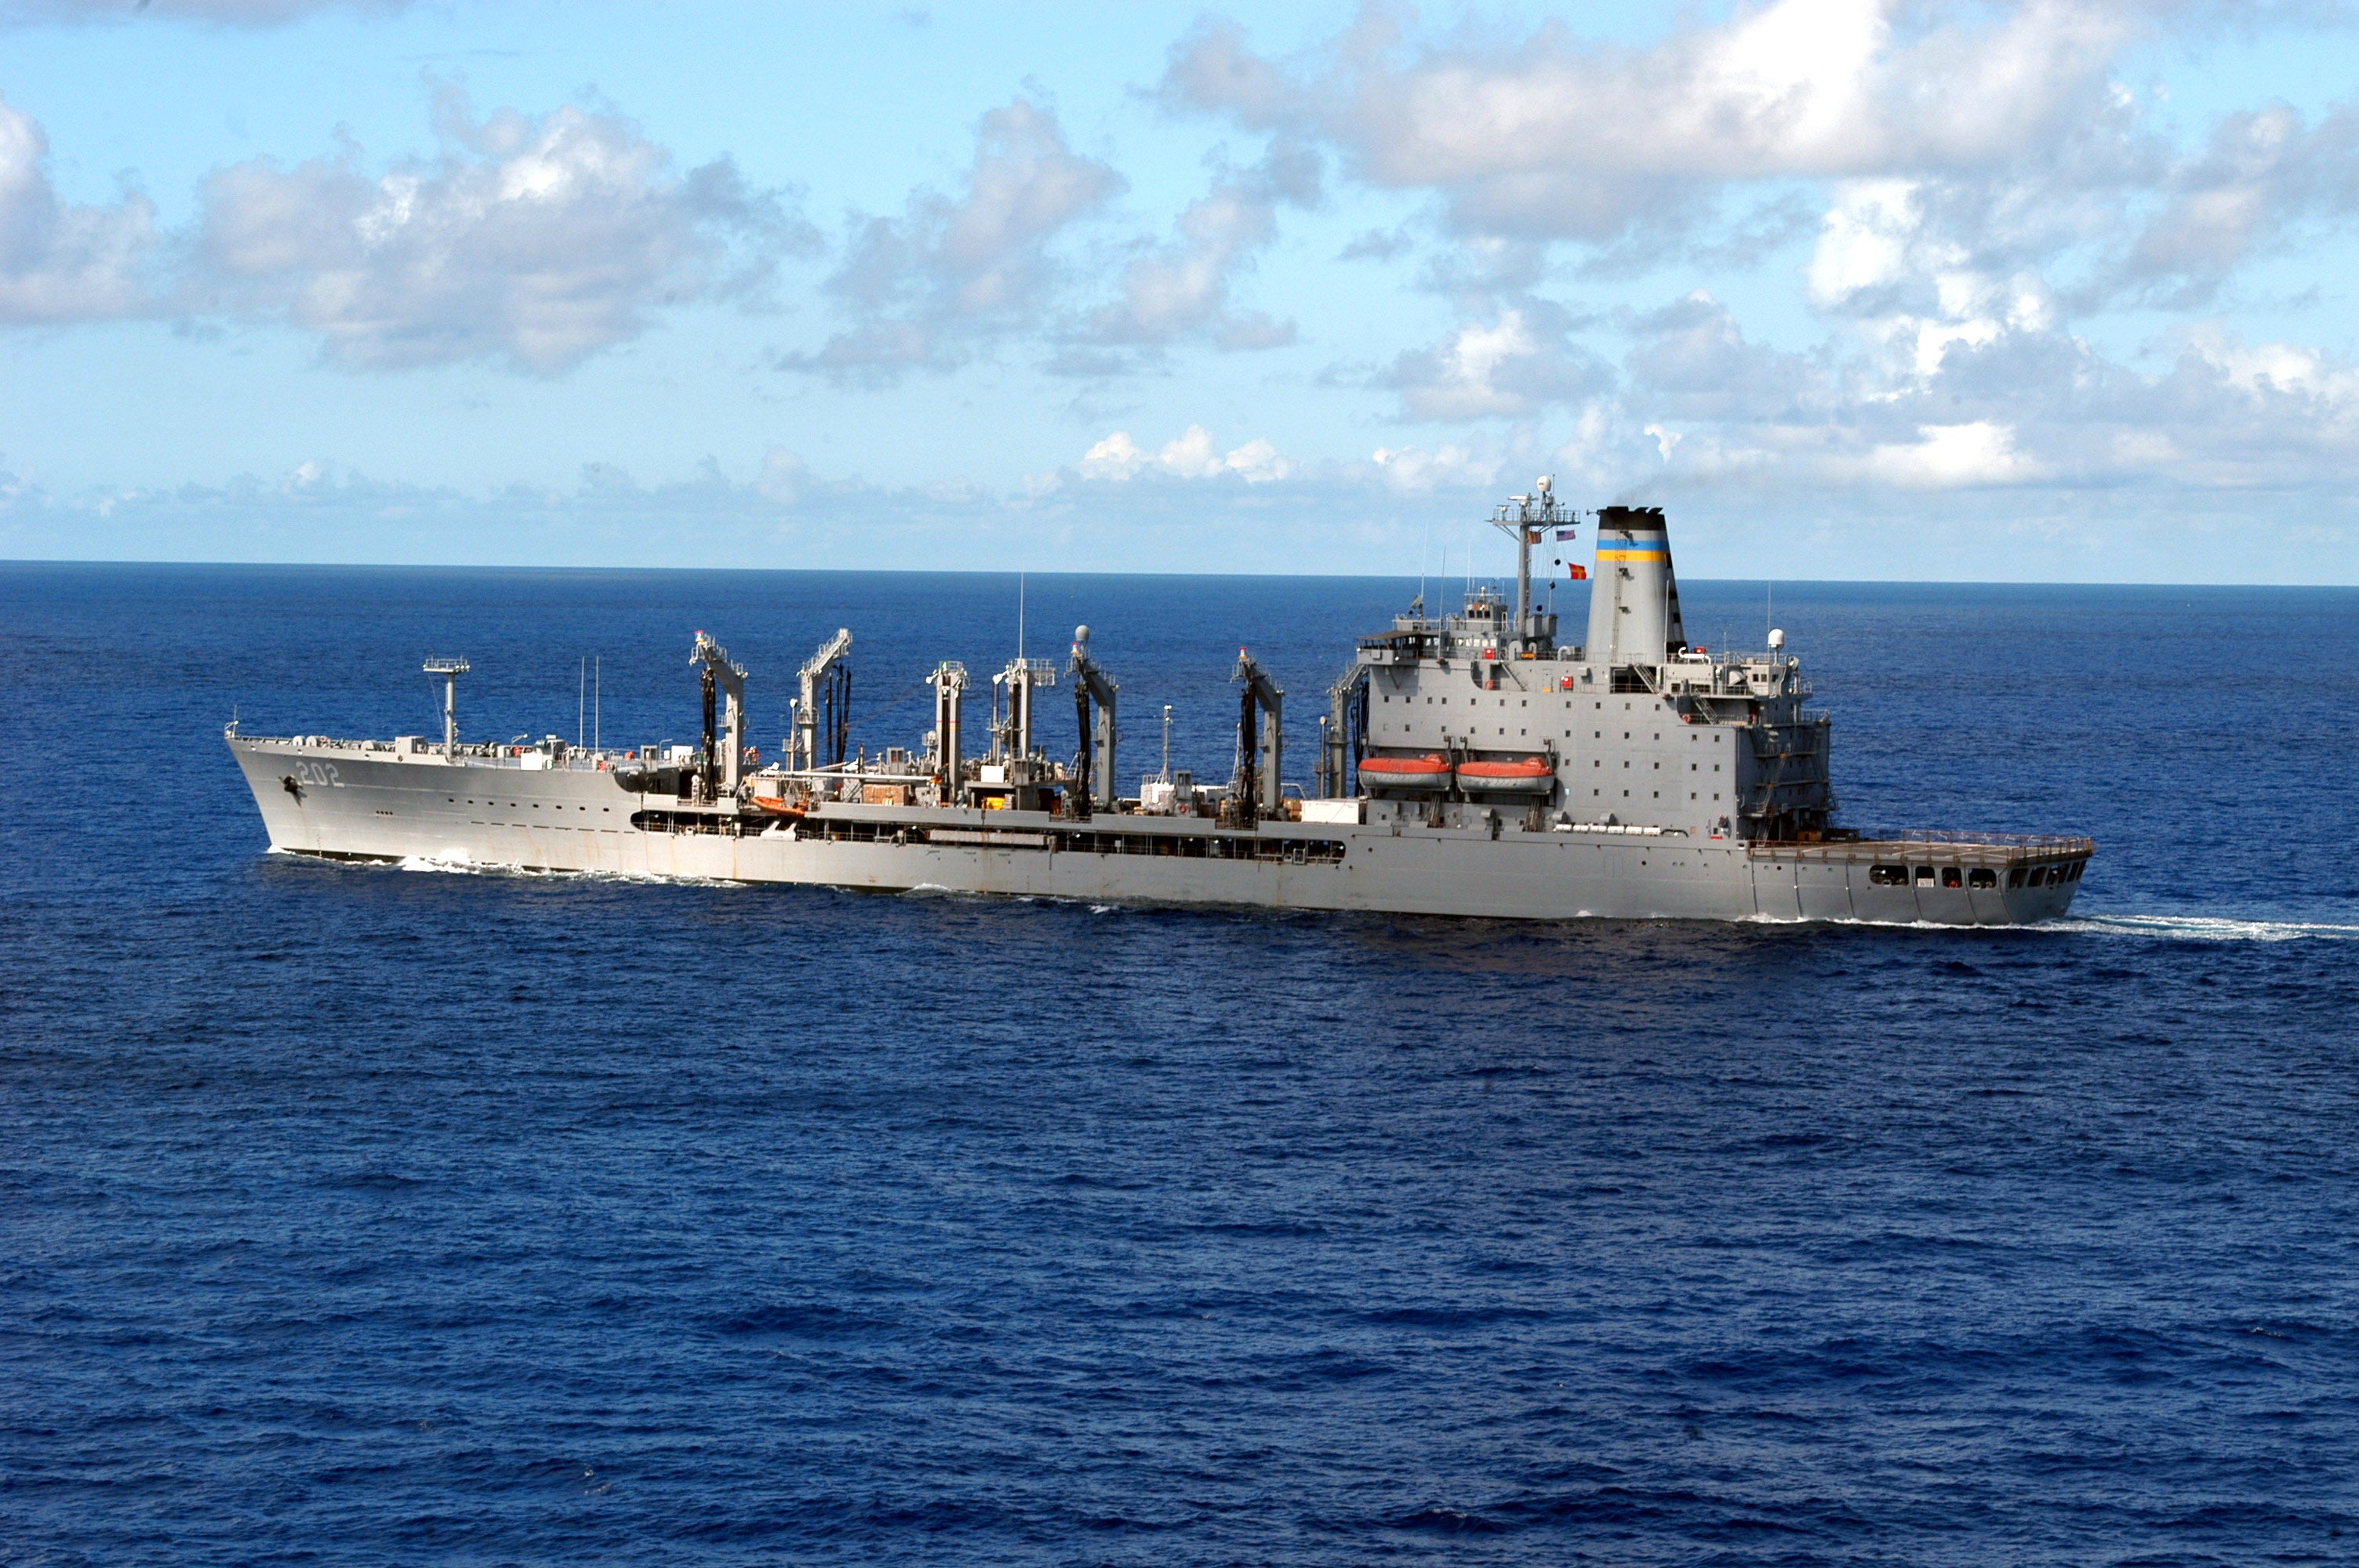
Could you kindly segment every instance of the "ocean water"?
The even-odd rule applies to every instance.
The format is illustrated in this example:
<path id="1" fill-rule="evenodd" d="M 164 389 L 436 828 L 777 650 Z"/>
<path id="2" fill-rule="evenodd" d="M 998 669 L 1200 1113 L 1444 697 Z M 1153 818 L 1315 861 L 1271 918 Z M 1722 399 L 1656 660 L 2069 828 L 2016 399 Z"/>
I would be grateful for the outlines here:
<path id="1" fill-rule="evenodd" d="M 574 732 L 580 664 L 598 660 L 595 725 L 610 743 L 690 737 L 690 636 L 708 629 L 751 668 L 755 733 L 775 746 L 797 662 L 839 623 L 855 633 L 855 744 L 915 743 L 934 658 L 995 670 L 1018 640 L 1015 579 L 915 575 L 0 566 L 5 803 L 0 837 L 0 1561 L 12 1563 L 2145 1563 L 2359 1560 L 2359 872 L 2350 850 L 2359 592 L 1781 584 L 1774 613 L 1836 721 L 1836 770 L 1852 824 L 2091 832 L 2101 845 L 2070 921 L 2008 933 L 1758 925 L 1516 925 L 1129 908 L 321 865 L 271 855 L 218 732 L 431 733 L 423 654 L 467 654 L 461 722 L 471 736 Z M 1026 650 L 1057 656 L 1078 620 L 1125 687 L 1125 774 L 1155 766 L 1168 702 L 1175 764 L 1226 777 L 1240 643 L 1278 672 L 1304 737 L 1347 647 L 1415 590 L 1390 580 L 1058 578 L 1025 584 Z M 1692 636 L 1758 645 L 1763 584 L 1683 584 Z"/>

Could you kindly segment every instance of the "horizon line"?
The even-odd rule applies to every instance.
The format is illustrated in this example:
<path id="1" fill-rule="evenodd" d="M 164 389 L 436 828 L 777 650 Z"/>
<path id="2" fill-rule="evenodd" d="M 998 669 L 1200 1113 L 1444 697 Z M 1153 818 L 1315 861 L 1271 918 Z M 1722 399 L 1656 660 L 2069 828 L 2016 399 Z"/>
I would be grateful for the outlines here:
<path id="1" fill-rule="evenodd" d="M 923 568 L 891 567 L 592 566 L 535 563 L 368 562 L 184 558 L 136 559 L 32 557 L 0 558 L 0 568 L 179 568 L 277 570 L 334 570 L 362 572 L 537 572 L 564 574 L 866 575 L 919 577 L 1009 576 L 1307 580 L 1419 580 L 1431 575 L 1407 571 L 1369 572 L 1191 571 L 1155 568 Z M 1819 586 L 1984 587 L 2321 589 L 2359 589 L 2359 582 L 2254 582 L 2217 579 L 1863 578 L 1770 577 L 1689 575 L 1690 583 L 1782 583 Z M 1515 573 L 1473 573 L 1473 580 L 1501 581 Z M 1466 574 L 1452 571 L 1445 580 L 1466 580 Z"/>

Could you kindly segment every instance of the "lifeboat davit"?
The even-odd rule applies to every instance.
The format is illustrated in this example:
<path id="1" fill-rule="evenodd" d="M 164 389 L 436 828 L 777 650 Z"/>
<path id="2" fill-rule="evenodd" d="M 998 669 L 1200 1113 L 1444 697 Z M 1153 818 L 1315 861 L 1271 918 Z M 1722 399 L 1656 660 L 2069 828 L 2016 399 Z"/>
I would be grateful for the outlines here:
<path id="1" fill-rule="evenodd" d="M 1456 770 L 1461 787 L 1469 792 L 1492 793 L 1541 794 L 1549 791 L 1554 784 L 1554 769 L 1546 758 L 1532 757 L 1515 760 L 1461 762 Z"/>
<path id="2" fill-rule="evenodd" d="M 1371 756 L 1362 759 L 1358 770 L 1363 783 L 1372 788 L 1432 792 L 1448 788 L 1452 772 L 1450 762 L 1438 753 L 1413 757 Z"/>

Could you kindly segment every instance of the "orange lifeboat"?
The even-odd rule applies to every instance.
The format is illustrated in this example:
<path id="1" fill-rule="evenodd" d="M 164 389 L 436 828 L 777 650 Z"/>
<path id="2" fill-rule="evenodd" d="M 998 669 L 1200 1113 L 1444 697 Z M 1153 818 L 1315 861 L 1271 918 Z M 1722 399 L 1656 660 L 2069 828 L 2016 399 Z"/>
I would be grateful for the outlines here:
<path id="1" fill-rule="evenodd" d="M 1470 762 L 1461 763 L 1456 770 L 1461 786 L 1468 792 L 1495 793 L 1542 794 L 1553 788 L 1554 768 L 1543 756 L 1506 761 Z"/>
<path id="2" fill-rule="evenodd" d="M 1440 753 L 1414 757 L 1370 756 L 1363 759 L 1357 767 L 1363 783 L 1372 788 L 1419 791 L 1438 791 L 1447 788 L 1451 779 L 1451 765 Z"/>
<path id="3" fill-rule="evenodd" d="M 802 804 L 790 802 L 779 797 L 754 795 L 748 803 L 766 815 L 790 819 L 801 819 L 806 814 L 806 808 Z"/>

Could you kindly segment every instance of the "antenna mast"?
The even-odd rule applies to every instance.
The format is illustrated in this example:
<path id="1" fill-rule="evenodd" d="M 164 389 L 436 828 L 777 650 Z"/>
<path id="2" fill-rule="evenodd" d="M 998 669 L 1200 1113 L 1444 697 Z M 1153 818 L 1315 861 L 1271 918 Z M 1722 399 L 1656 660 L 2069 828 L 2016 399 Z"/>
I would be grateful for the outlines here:
<path id="1" fill-rule="evenodd" d="M 1531 595 L 1530 557 L 1532 546 L 1540 542 L 1548 526 L 1571 524 L 1573 515 L 1552 495 L 1552 478 L 1544 474 L 1537 479 L 1533 494 L 1515 496 L 1498 507 L 1492 523 L 1516 539 L 1517 553 L 1517 579 L 1514 639 L 1519 649 L 1529 650 L 1538 638 Z"/>
<path id="2" fill-rule="evenodd" d="M 423 670 L 429 676 L 440 676 L 445 682 L 444 723 L 444 754 L 447 762 L 455 760 L 455 682 L 458 676 L 470 671 L 469 662 L 462 658 L 430 658 L 424 662 Z"/>

